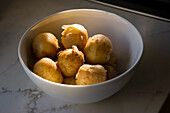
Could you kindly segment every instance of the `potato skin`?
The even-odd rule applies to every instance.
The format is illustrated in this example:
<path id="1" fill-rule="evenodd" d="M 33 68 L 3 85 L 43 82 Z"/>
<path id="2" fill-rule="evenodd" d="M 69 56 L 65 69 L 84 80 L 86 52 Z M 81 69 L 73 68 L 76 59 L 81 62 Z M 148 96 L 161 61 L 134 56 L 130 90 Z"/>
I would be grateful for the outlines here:
<path id="1" fill-rule="evenodd" d="M 58 39 L 56 39 L 56 37 L 51 33 L 45 32 L 47 33 L 42 33 L 36 36 L 33 41 L 32 48 L 34 55 L 39 59 L 45 57 L 47 57 L 54 58 L 57 52 L 59 47 L 58 44 Z"/>
<path id="2" fill-rule="evenodd" d="M 61 71 L 64 76 L 75 76 L 80 66 L 84 64 L 84 54 L 80 51 L 78 50 L 76 46 L 73 46 L 72 49 L 67 49 L 63 51 L 60 52 L 58 56 L 58 59 L 57 64 L 59 67 Z"/>
<path id="3" fill-rule="evenodd" d="M 63 77 L 59 69 L 54 61 L 49 58 L 43 58 L 41 59 L 37 62 L 35 64 L 33 68 L 33 72 L 41 77 L 46 79 L 50 81 L 52 81 L 58 83 L 62 83 L 63 81 Z"/>
<path id="4" fill-rule="evenodd" d="M 117 67 L 117 61 L 116 56 L 113 52 L 110 54 L 110 58 L 108 62 L 106 62 L 108 63 L 104 65 L 104 66 L 107 71 L 107 80 L 111 79 L 117 76 L 118 74 L 116 67 Z"/>
<path id="5" fill-rule="evenodd" d="M 104 66 L 107 71 L 107 80 L 111 79 L 117 76 L 118 74 L 116 68 L 116 67 L 109 65 L 104 65 Z"/>
<path id="6" fill-rule="evenodd" d="M 116 53 L 111 52 L 109 62 L 108 60 L 107 65 L 110 65 L 114 67 L 117 67 L 117 58 L 115 54 Z"/>
<path id="7" fill-rule="evenodd" d="M 101 65 L 93 65 L 85 64 L 81 66 L 77 74 L 76 75 L 76 84 L 79 85 L 88 85 L 95 84 L 105 81 L 107 76 L 105 68 Z"/>
<path id="8" fill-rule="evenodd" d="M 84 49 L 84 52 L 87 63 L 94 64 L 104 64 L 108 62 L 110 58 L 110 54 L 112 51 L 112 44 L 109 38 L 101 34 L 97 34 L 90 38 L 89 39 Z"/>
<path id="9" fill-rule="evenodd" d="M 61 27 L 65 30 L 62 32 L 62 36 L 61 40 L 62 38 L 62 43 L 64 47 L 65 48 L 67 49 L 72 47 L 73 45 L 77 46 L 79 50 L 83 50 L 88 40 L 88 36 L 87 31 L 82 25 L 78 24 L 74 24 L 70 25 L 64 25 Z"/>
<path id="10" fill-rule="evenodd" d="M 64 77 L 63 82 L 63 84 L 74 85 L 76 85 L 75 78 L 76 77 Z"/>

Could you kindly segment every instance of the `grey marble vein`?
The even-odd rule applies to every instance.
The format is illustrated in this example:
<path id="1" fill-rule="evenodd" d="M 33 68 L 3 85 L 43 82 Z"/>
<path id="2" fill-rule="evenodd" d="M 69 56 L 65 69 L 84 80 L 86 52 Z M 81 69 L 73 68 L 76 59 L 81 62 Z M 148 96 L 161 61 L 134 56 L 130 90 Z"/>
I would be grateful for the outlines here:
<path id="1" fill-rule="evenodd" d="M 97 4 L 84 0 L 61 0 L 63 1 L 55 0 L 30 0 L 26 1 L 18 0 L 6 0 L 5 2 L 1 2 L 0 6 L 0 76 L 0 113 L 101 113 L 105 112 L 110 113 L 158 113 L 158 112 L 170 90 L 169 84 L 170 82 L 170 69 L 169 71 L 170 63 L 170 37 L 170 23 L 165 22 L 151 18 L 108 7 Z M 120 91 L 114 95 L 102 101 L 95 103 L 82 105 L 74 104 L 58 99 L 51 97 L 45 93 L 40 90 L 29 78 L 24 71 L 18 59 L 17 52 L 18 44 L 20 39 L 22 35 L 26 30 L 26 29 L 38 20 L 44 17 L 57 12 L 75 8 L 88 8 L 99 9 L 115 13 L 125 18 L 133 24 L 139 31 L 143 37 L 145 50 L 141 62 L 136 71 L 135 74 L 129 83 Z"/>
<path id="2" fill-rule="evenodd" d="M 25 95 L 23 96 L 28 96 L 29 100 L 26 105 L 27 109 L 28 109 L 28 113 L 34 113 L 37 109 L 36 105 L 37 107 L 37 100 L 42 96 L 43 92 L 36 89 L 20 89 L 20 88 L 17 90 L 13 90 L 3 87 L 2 87 L 0 91 L 0 95 L 7 93 L 22 93 Z"/>

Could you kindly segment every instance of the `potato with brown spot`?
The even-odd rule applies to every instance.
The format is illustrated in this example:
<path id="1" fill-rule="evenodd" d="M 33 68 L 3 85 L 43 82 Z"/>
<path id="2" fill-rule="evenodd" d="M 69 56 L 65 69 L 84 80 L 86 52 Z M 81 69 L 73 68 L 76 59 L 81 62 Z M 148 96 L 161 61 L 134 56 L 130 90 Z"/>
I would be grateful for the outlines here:
<path id="1" fill-rule="evenodd" d="M 64 25 L 61 27 L 65 30 L 62 32 L 62 42 L 63 46 L 67 49 L 72 47 L 73 45 L 77 46 L 79 50 L 83 50 L 88 40 L 88 36 L 87 31 L 82 25 L 78 24 L 74 24 L 70 25 Z"/>
<path id="2" fill-rule="evenodd" d="M 59 67 L 61 71 L 64 76 L 75 76 L 80 66 L 84 64 L 84 55 L 81 51 L 80 52 L 76 46 L 72 46 L 72 49 L 67 49 L 63 51 L 60 52 L 58 56 L 58 59 L 57 64 Z"/>
<path id="3" fill-rule="evenodd" d="M 47 57 L 54 58 L 58 51 L 59 46 L 58 45 L 58 39 L 56 39 L 56 38 L 52 33 L 48 33 L 49 32 L 45 33 L 42 33 L 36 36 L 33 41 L 32 47 L 34 55 L 39 59 L 45 57 Z"/>
<path id="4" fill-rule="evenodd" d="M 63 81 L 63 77 L 55 62 L 49 58 L 43 58 L 41 59 L 37 62 L 35 64 L 33 68 L 33 72 L 41 77 L 50 81 L 52 81 L 58 83 L 62 83 Z"/>
<path id="5" fill-rule="evenodd" d="M 103 66 L 101 65 L 93 65 L 85 64 L 81 66 L 77 74 L 76 75 L 76 84 L 79 85 L 88 85 L 95 84 L 105 81 L 107 76 L 106 72 L 107 72 Z"/>
<path id="6" fill-rule="evenodd" d="M 89 39 L 84 49 L 84 52 L 87 63 L 94 64 L 104 64 L 108 62 L 110 58 L 110 55 L 112 51 L 112 44 L 109 38 L 101 34 L 97 34 L 90 38 Z"/>

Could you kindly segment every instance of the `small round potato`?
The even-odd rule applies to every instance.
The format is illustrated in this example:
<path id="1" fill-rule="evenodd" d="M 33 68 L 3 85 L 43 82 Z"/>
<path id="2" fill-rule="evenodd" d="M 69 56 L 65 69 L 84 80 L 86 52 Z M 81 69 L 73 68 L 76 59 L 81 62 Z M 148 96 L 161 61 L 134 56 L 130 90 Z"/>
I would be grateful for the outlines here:
<path id="1" fill-rule="evenodd" d="M 87 63 L 94 64 L 104 64 L 108 62 L 110 58 L 110 54 L 112 51 L 112 44 L 109 38 L 101 34 L 97 34 L 90 38 L 89 39 L 84 49 L 84 52 Z"/>
<path id="2" fill-rule="evenodd" d="M 110 65 L 104 65 L 104 66 L 107 71 L 107 80 L 111 79 L 117 76 L 118 74 L 115 67 Z"/>
<path id="3" fill-rule="evenodd" d="M 82 25 L 78 24 L 74 24 L 70 25 L 64 25 L 61 27 L 65 30 L 62 32 L 62 42 L 63 46 L 67 49 L 72 47 L 73 45 L 77 46 L 79 50 L 83 50 L 88 40 L 88 36 L 87 31 Z"/>
<path id="4" fill-rule="evenodd" d="M 64 77 L 63 82 L 65 84 L 72 85 L 76 85 L 75 78 L 76 77 Z"/>
<path id="5" fill-rule="evenodd" d="M 37 62 L 35 64 L 33 68 L 33 72 L 41 77 L 54 82 L 58 83 L 62 83 L 63 81 L 63 77 L 61 73 L 57 67 L 56 63 L 52 60 L 49 58 L 43 58 L 41 59 Z"/>
<path id="6" fill-rule="evenodd" d="M 77 74 L 76 75 L 76 84 L 79 85 L 88 85 L 95 84 L 105 81 L 107 76 L 106 72 L 107 72 L 103 66 L 101 65 L 93 65 L 85 64 L 81 66 Z"/>
<path id="7" fill-rule="evenodd" d="M 58 59 L 57 64 L 59 67 L 64 76 L 75 76 L 80 66 L 84 64 L 84 55 L 81 51 L 80 52 L 76 46 L 72 46 L 72 49 L 67 49 L 63 51 L 60 52 L 58 56 Z"/>
<path id="8" fill-rule="evenodd" d="M 117 60 L 116 56 L 113 52 L 110 54 L 110 58 L 108 62 L 107 61 L 107 65 L 112 65 L 110 66 L 116 67 L 117 65 Z"/>
<path id="9" fill-rule="evenodd" d="M 47 57 L 54 58 L 57 52 L 59 47 L 58 45 L 58 41 L 55 36 L 51 33 L 42 33 L 40 34 L 34 38 L 32 46 L 33 52 L 35 56 L 39 59 L 45 57 Z"/>

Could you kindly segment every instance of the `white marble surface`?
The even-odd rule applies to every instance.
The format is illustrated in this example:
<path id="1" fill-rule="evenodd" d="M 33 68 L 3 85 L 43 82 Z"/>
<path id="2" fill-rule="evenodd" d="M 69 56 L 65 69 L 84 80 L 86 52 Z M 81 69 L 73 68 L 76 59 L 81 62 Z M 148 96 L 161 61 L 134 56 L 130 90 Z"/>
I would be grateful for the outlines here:
<path id="1" fill-rule="evenodd" d="M 168 94 L 170 89 L 170 23 L 165 22 L 119 10 L 93 3 L 83 0 L 34 0 L 7 0 L 0 3 L 0 113 L 67 113 L 101 113 L 105 112 L 110 113 L 158 113 L 160 108 Z M 99 102 L 90 104 L 81 105 L 73 104 L 57 99 L 55 99 L 47 95 L 35 86 L 35 84 L 29 79 L 21 66 L 17 55 L 17 51 L 18 43 L 22 35 L 26 30 L 30 26 L 38 20 L 44 17 L 57 12 L 68 9 L 72 9 L 73 8 L 91 8 L 100 9 L 112 12 L 117 14 L 125 18 L 135 25 L 143 37 L 145 48 L 142 60 L 134 76 L 130 82 L 120 91 L 114 95 L 109 98 Z"/>

